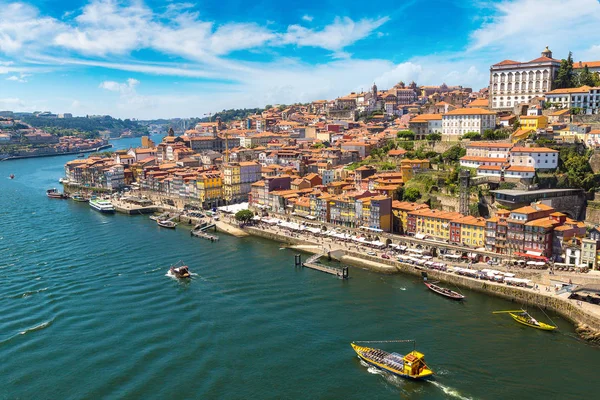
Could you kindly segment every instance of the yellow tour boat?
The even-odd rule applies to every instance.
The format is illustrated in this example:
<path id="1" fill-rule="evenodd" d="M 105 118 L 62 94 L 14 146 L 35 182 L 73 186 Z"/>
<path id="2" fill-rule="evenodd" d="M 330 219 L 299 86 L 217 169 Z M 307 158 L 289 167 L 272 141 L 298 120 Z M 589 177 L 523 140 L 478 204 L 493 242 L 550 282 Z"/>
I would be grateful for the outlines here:
<path id="1" fill-rule="evenodd" d="M 352 342 L 351 346 L 361 359 L 373 366 L 398 376 L 417 380 L 429 377 L 433 375 L 433 371 L 425 364 L 424 354 L 413 350 L 413 351 L 403 356 L 397 353 L 389 353 L 379 349 L 361 346 Z"/>
<path id="2" fill-rule="evenodd" d="M 552 331 L 558 328 L 555 326 L 551 325 L 538 321 L 530 315 L 527 311 L 523 310 L 514 310 L 510 311 L 497 311 L 493 313 L 507 313 L 516 321 L 524 325 L 534 328 L 548 331 Z"/>

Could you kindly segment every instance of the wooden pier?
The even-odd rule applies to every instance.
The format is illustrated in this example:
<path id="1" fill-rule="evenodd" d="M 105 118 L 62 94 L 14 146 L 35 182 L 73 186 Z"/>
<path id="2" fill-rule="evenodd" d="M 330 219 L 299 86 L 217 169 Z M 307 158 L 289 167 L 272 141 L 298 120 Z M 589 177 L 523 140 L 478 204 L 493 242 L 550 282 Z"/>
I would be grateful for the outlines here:
<path id="1" fill-rule="evenodd" d="M 306 262 L 302 263 L 300 254 L 295 254 L 295 267 L 305 267 L 326 273 L 337 276 L 342 279 L 349 279 L 348 267 L 344 267 L 340 268 L 321 264 L 317 262 L 322 256 L 327 256 L 327 254 L 316 254 L 308 258 Z"/>

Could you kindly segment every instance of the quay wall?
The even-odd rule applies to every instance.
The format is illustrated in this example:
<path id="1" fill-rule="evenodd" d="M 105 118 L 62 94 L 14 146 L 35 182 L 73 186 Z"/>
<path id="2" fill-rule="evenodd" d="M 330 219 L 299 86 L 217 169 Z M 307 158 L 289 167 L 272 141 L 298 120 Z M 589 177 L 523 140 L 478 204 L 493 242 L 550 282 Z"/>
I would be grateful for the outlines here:
<path id="1" fill-rule="evenodd" d="M 534 304 L 544 309 L 553 311 L 570 321 L 574 324 L 579 335 L 584 339 L 600 343 L 600 318 L 590 314 L 567 299 L 530 290 L 498 283 L 476 279 L 434 270 L 426 270 L 430 278 L 480 292 L 489 294 L 521 304 Z M 384 259 L 352 251 L 344 250 L 345 254 L 338 258 L 340 262 L 356 267 L 368 269 L 376 272 L 389 274 L 402 273 L 421 276 L 421 271 L 416 269 L 413 265 L 405 264 L 389 259 Z M 246 227 L 245 230 L 250 234 L 268 239 L 293 245 L 314 245 L 316 243 L 264 231 L 256 228 Z M 315 248 L 300 249 L 298 250 L 315 253 Z"/>

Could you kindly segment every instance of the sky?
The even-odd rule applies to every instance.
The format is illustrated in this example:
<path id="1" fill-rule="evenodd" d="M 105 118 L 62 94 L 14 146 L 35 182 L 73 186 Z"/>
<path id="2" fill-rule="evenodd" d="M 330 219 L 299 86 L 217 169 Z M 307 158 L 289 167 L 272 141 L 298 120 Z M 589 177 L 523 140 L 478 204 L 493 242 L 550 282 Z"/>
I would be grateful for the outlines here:
<path id="1" fill-rule="evenodd" d="M 267 104 L 287 104 L 333 98 L 369 88 L 374 83 L 383 90 L 401 81 L 427 85 L 461 85 L 478 90 L 488 84 L 490 65 L 505 59 L 527 61 L 538 57 L 545 46 L 549 46 L 555 58 L 565 58 L 571 50 L 576 61 L 600 60 L 600 0 L 396 0 L 375 3 L 351 0 L 311 0 L 284 2 L 272 0 L 205 0 L 200 2 L 140 0 L 44 0 L 19 2 L 0 0 L 0 110 L 69 112 L 75 115 L 108 114 L 116 117 L 145 119 L 183 117 L 201 117 L 228 108 L 261 107 Z"/>

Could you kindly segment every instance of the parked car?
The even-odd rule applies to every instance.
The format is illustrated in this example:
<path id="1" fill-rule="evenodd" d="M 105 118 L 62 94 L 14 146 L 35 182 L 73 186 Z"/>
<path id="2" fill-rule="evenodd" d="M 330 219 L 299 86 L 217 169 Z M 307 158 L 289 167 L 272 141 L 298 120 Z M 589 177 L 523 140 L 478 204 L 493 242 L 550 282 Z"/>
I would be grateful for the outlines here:
<path id="1" fill-rule="evenodd" d="M 367 255 L 374 256 L 376 256 L 376 253 L 374 252 L 368 252 Z"/>
<path id="2" fill-rule="evenodd" d="M 382 254 L 381 257 L 385 259 L 390 259 L 390 256 L 386 254 Z"/>

